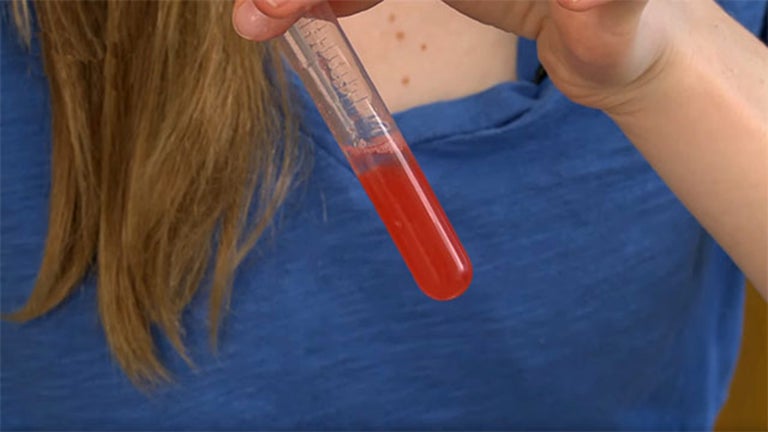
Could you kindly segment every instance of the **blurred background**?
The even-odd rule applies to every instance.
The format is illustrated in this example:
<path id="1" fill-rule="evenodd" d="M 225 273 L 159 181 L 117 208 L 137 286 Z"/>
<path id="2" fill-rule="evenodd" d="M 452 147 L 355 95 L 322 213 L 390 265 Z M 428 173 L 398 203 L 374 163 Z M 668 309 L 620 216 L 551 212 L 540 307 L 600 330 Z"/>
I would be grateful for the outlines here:
<path id="1" fill-rule="evenodd" d="M 729 398 L 719 417 L 716 427 L 717 431 L 768 431 L 768 305 L 752 286 L 748 286 L 745 307 L 745 316 L 742 345 L 738 364 L 732 385 Z"/>

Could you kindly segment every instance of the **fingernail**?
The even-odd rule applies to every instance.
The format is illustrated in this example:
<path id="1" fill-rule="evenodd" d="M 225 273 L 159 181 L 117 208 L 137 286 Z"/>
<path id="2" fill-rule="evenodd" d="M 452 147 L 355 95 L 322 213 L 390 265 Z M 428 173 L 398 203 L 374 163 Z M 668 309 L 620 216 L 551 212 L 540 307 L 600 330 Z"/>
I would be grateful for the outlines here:
<path id="1" fill-rule="evenodd" d="M 244 38 L 254 40 L 259 39 L 264 34 L 264 30 L 268 27 L 270 18 L 259 11 L 254 4 L 252 0 L 243 0 L 240 5 L 236 8 L 233 18 L 233 25 L 237 33 Z"/>

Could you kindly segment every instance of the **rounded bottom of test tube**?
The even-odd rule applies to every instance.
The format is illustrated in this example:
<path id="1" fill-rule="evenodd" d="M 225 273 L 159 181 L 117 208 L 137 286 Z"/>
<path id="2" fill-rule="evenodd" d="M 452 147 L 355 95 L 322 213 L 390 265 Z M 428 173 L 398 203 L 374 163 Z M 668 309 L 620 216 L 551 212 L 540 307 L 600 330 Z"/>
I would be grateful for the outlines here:
<path id="1" fill-rule="evenodd" d="M 473 271 L 471 263 L 467 268 L 455 275 L 456 279 L 443 285 L 434 287 L 424 286 L 419 285 L 420 290 L 431 299 L 439 301 L 449 301 L 457 298 L 463 294 L 466 291 L 470 285 L 473 277 Z"/>
<path id="2" fill-rule="evenodd" d="M 352 166 L 419 287 L 429 298 L 442 301 L 454 299 L 464 293 L 471 282 L 473 273 L 471 263 L 465 250 L 429 184 L 402 137 L 398 134 L 379 137 L 379 141 L 362 147 L 345 149 Z"/>

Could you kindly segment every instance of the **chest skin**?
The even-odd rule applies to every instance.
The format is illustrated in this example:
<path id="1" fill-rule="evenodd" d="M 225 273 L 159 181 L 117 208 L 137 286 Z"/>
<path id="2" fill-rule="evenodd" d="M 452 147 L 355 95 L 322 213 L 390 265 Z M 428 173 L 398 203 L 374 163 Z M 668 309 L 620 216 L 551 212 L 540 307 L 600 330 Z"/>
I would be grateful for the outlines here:
<path id="1" fill-rule="evenodd" d="M 500 83 L 516 79 L 517 39 L 515 35 L 481 24 L 457 12 L 439 0 L 384 2 L 362 13 L 341 19 L 341 24 L 386 104 L 394 112 L 439 101 L 450 100 L 474 94 Z"/>

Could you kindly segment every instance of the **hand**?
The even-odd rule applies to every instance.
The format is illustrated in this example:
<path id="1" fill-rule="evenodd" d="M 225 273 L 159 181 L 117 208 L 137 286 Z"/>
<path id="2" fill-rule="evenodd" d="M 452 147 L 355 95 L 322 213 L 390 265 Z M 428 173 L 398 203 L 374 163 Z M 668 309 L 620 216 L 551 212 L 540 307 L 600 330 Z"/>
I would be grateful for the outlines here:
<path id="1" fill-rule="evenodd" d="M 562 92 L 577 103 L 606 110 L 622 106 L 643 86 L 654 79 L 662 70 L 671 51 L 673 36 L 671 22 L 684 22 L 679 16 L 688 6 L 681 3 L 653 0 L 446 0 L 447 4 L 468 16 L 479 21 L 530 39 L 537 39 L 540 60 L 554 83 Z M 236 0 L 233 21 L 238 32 L 247 39 L 263 41 L 280 35 L 304 12 L 322 0 Z M 370 8 L 380 1 L 351 1 L 331 0 L 330 4 L 339 16 L 349 15 Z"/>

